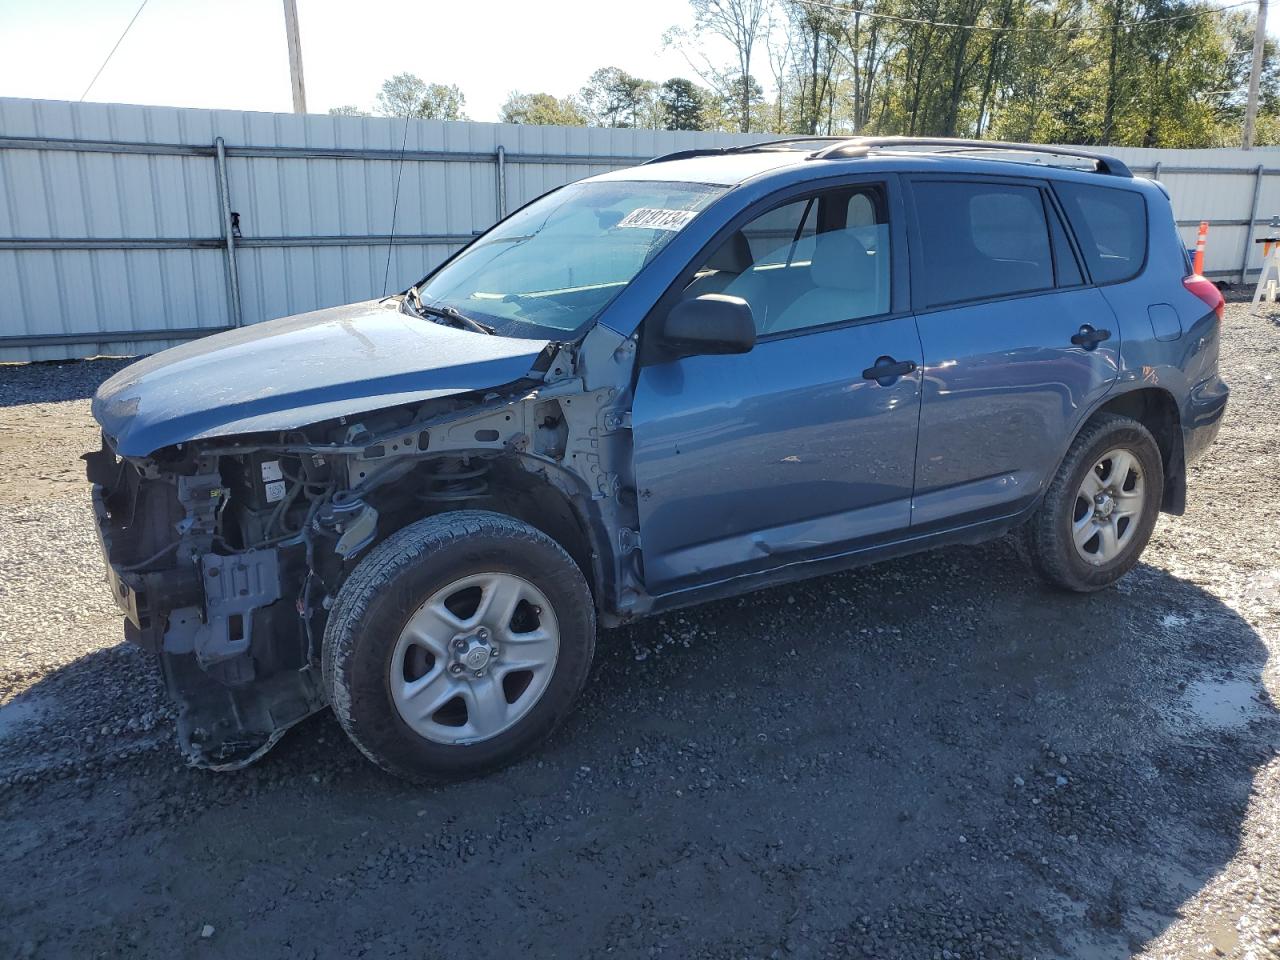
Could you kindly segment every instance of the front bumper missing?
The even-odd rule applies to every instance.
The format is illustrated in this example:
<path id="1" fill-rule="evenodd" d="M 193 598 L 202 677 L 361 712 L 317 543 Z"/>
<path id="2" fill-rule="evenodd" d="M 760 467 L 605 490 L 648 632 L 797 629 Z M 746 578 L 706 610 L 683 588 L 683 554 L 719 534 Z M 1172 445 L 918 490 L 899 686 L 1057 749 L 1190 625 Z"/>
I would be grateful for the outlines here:
<path id="1" fill-rule="evenodd" d="M 177 732 L 182 752 L 193 766 L 217 770 L 237 769 L 255 761 L 274 745 L 288 728 L 327 705 L 316 668 L 312 663 L 301 620 L 287 594 L 282 554 L 276 548 L 224 554 L 196 550 L 196 542 L 182 537 L 154 563 L 132 560 L 141 536 L 156 537 L 156 530 L 144 531 L 149 516 L 145 510 L 123 522 L 111 516 L 109 483 L 122 472 L 113 454 L 105 449 L 88 457 L 96 532 L 104 560 L 107 586 L 124 617 L 125 638 L 158 656 L 166 689 L 178 708 Z M 161 510 L 151 519 L 172 538 L 176 530 Z M 191 529 L 184 519 L 175 526 L 182 531 Z M 141 483 L 170 483 L 165 478 Z"/>

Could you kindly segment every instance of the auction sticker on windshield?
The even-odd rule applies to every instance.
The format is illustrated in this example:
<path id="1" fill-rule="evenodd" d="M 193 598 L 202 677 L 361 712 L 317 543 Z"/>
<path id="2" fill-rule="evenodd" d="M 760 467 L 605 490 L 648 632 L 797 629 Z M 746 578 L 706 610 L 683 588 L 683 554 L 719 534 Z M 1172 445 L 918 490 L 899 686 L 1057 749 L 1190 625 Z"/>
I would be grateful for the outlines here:
<path id="1" fill-rule="evenodd" d="M 677 231 L 683 228 L 697 215 L 697 211 L 672 209 L 638 208 L 630 213 L 618 222 L 617 226 L 623 228 L 641 228 Z"/>

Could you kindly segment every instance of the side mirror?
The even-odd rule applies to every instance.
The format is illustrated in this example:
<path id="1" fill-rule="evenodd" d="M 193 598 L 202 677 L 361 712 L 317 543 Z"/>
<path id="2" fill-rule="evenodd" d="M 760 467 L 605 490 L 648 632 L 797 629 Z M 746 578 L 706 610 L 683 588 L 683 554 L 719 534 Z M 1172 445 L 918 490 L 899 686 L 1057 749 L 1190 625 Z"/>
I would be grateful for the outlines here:
<path id="1" fill-rule="evenodd" d="M 749 352 L 755 344 L 756 331 L 750 306 L 741 298 L 720 294 L 704 294 L 693 299 L 679 302 L 670 310 L 663 324 L 662 339 L 665 345 L 682 355 L 736 354 Z"/>

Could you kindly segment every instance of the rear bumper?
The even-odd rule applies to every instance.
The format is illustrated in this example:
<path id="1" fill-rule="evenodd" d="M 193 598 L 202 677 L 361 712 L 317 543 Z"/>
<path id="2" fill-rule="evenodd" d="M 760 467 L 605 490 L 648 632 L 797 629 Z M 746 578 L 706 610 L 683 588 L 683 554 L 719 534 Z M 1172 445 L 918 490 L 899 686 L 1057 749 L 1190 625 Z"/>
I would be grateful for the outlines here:
<path id="1" fill-rule="evenodd" d="M 1182 424 L 1185 462 L 1190 463 L 1199 458 L 1211 446 L 1218 434 L 1226 408 L 1230 390 L 1220 376 L 1215 375 L 1193 388 L 1185 409 Z"/>

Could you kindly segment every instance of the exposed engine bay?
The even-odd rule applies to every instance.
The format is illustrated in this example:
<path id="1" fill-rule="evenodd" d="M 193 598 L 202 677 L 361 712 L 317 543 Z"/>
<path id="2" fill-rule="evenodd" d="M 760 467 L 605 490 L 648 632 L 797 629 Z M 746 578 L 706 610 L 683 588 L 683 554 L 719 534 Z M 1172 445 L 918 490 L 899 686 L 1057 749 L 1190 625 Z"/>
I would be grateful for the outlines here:
<path id="1" fill-rule="evenodd" d="M 183 751 L 193 764 L 220 770 L 242 766 L 262 755 L 294 724 L 327 705 L 319 665 L 327 614 L 347 576 L 372 545 L 415 520 L 454 508 L 499 510 L 535 525 L 564 545 L 595 586 L 597 603 L 607 622 L 640 595 L 639 553 L 610 544 L 609 530 L 634 531 L 637 525 L 629 468 L 629 436 L 612 386 L 590 391 L 571 373 L 573 357 L 548 349 L 545 375 L 483 393 L 470 393 L 331 420 L 296 430 L 197 440 L 165 447 L 144 458 L 118 456 L 111 438 L 85 457 L 111 591 L 126 617 L 126 638 L 158 656 L 165 685 L 179 707 L 178 732 Z"/>

